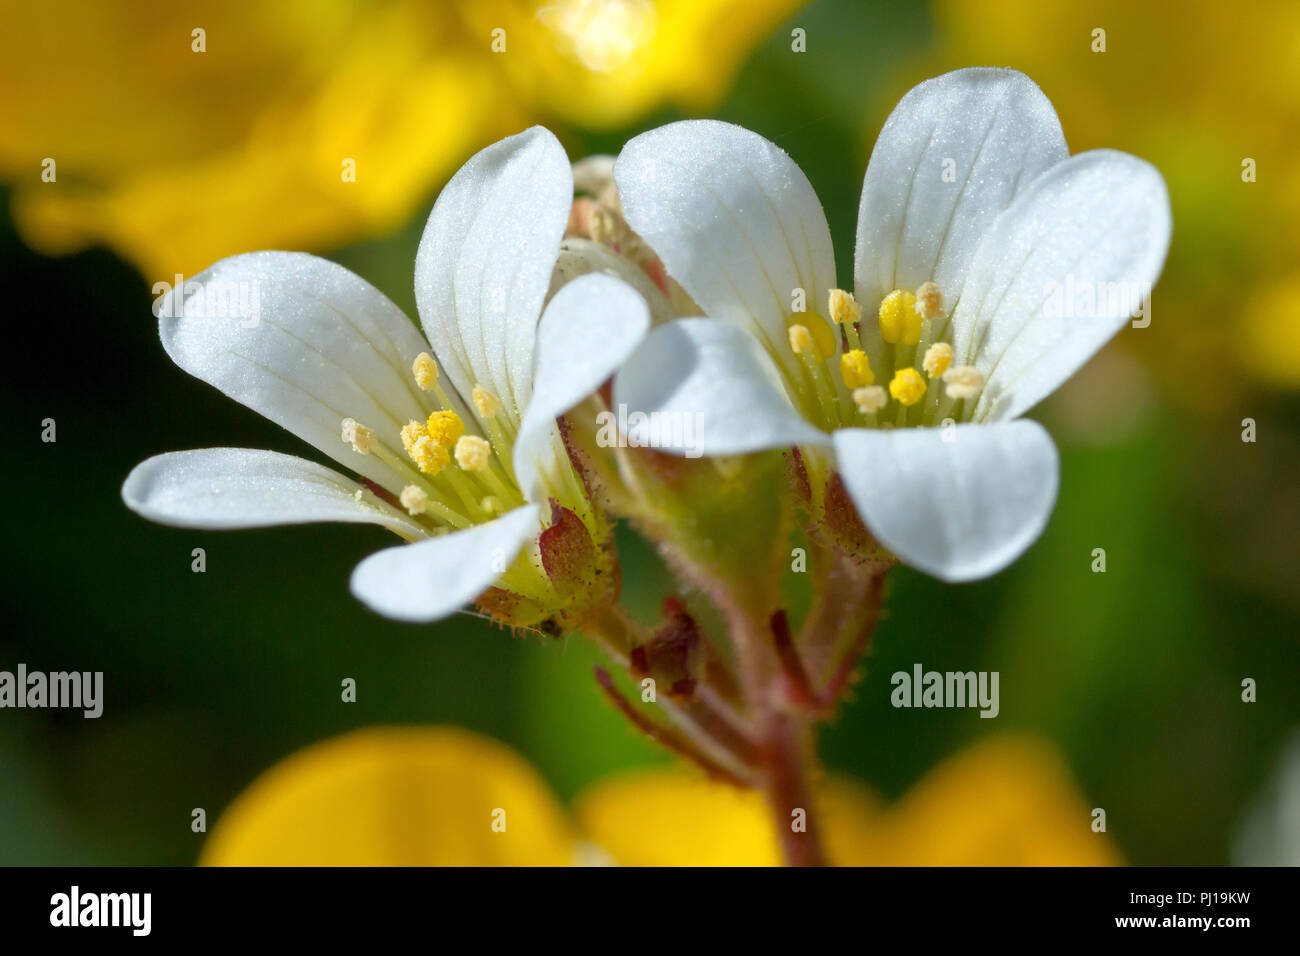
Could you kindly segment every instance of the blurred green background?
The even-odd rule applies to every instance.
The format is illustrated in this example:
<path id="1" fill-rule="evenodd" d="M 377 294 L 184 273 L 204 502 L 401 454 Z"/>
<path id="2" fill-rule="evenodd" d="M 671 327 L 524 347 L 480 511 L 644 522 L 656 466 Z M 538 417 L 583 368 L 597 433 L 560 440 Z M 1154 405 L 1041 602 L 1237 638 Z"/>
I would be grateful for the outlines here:
<path id="1" fill-rule="evenodd" d="M 1288 275 L 1294 258 L 1240 248 L 1254 205 L 1281 203 L 1276 167 L 1250 188 L 1240 185 L 1236 163 L 1214 172 L 1187 151 L 1208 127 L 1138 81 L 1144 70 L 1193 71 L 1176 24 L 1159 36 L 1149 24 L 1137 54 L 1117 18 L 1111 60 L 1089 59 L 1088 35 L 1067 24 L 1036 37 L 1081 72 L 1045 76 L 1013 48 L 952 34 L 962 19 L 945 6 L 818 0 L 765 34 L 712 110 L 667 105 L 613 127 L 548 118 L 573 157 L 616 150 L 629 135 L 668 120 L 705 113 L 753 128 L 786 148 L 810 177 L 826 208 L 843 276 L 850 276 L 858 194 L 871 143 L 897 96 L 920 80 L 961 64 L 1023 66 L 1054 100 L 1073 150 L 1106 144 L 1166 165 L 1149 135 L 1155 125 L 1168 149 L 1176 236 L 1150 329 L 1129 331 L 1038 412 L 1062 449 L 1061 498 L 1044 538 L 1009 571 L 979 584 L 952 587 L 899 568 L 865 678 L 823 741 L 824 760 L 893 798 L 963 744 L 998 729 L 1025 728 L 1055 743 L 1073 770 L 1088 804 L 1107 809 L 1109 830 L 1127 860 L 1140 864 L 1228 863 L 1232 830 L 1300 717 L 1300 589 L 1296 589 L 1300 402 L 1285 381 L 1255 379 L 1237 356 L 1236 316 L 1217 303 Z M 152 280 L 103 247 L 51 259 L 30 251 L 8 215 L 0 229 L 0 286 L 16 338 L 0 388 L 17 437 L 2 451 L 11 494 L 4 519 L 2 668 L 104 670 L 107 702 L 101 720 L 61 711 L 0 711 L 0 863 L 192 863 L 204 837 L 190 831 L 191 808 L 205 807 L 209 823 L 260 772 L 301 746 L 364 724 L 451 723 L 493 735 L 522 751 L 564 799 L 613 770 L 668 759 L 633 733 L 599 695 L 585 642 L 513 637 L 467 615 L 430 628 L 392 624 L 369 613 L 347 593 L 350 568 L 389 538 L 379 529 L 331 525 L 220 534 L 166 529 L 136 518 L 120 503 L 119 486 L 134 463 L 164 450 L 220 445 L 272 448 L 317 457 L 310 448 L 175 368 L 163 353 L 150 312 Z M 929 669 L 1001 671 L 1001 716 L 988 722 L 969 710 L 892 710 L 888 674 L 919 662 Z M 364 276 L 414 315 L 411 265 L 434 187 L 387 238 L 319 249 Z M 644 608 L 658 600 L 657 567 L 633 535 L 620 538 L 628 598 Z M 1077 93 L 1129 70 L 1132 88 L 1113 94 L 1113 114 Z M 1259 192 L 1238 206 L 1205 183 L 1213 176 Z M 1222 337 L 1178 365 L 1189 331 Z M 57 419 L 58 443 L 40 443 L 40 421 Z M 340 703 L 342 678 L 357 679 L 358 702 Z M 792 54 L 790 30 L 807 30 L 808 53 Z M 193 547 L 207 549 L 207 573 L 190 572 Z M 1242 678 L 1258 681 L 1258 703 L 1241 702 Z M 1258 442 L 1241 442 L 1242 418 L 1256 419 Z M 1107 573 L 1092 573 L 1092 549 L 1106 548 Z M 1165 129 L 1182 117 L 1189 123 L 1186 140 Z"/>

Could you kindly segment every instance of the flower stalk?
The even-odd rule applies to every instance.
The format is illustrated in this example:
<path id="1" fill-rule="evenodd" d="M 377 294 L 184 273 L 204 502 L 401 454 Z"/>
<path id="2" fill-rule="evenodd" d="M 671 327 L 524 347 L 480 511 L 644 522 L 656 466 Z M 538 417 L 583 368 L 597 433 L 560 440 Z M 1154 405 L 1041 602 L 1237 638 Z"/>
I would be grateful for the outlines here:
<path id="1" fill-rule="evenodd" d="M 649 738 L 696 764 L 712 778 L 765 794 L 777 843 L 787 865 L 824 864 L 814 788 L 818 773 L 815 744 L 816 726 L 830 717 L 849 688 L 879 618 L 885 573 L 893 562 L 855 554 L 816 529 L 807 501 L 801 518 L 812 553 L 811 574 L 797 575 L 813 589 L 810 609 L 796 623 L 780 597 L 794 522 L 778 513 L 762 539 L 730 540 L 713 529 L 728 524 L 726 491 L 702 503 L 699 497 L 729 475 L 751 487 L 788 484 L 784 462 L 775 457 L 747 456 L 721 472 L 709 463 L 666 458 L 648 449 L 624 449 L 606 456 L 590 443 L 570 446 L 588 471 L 616 490 L 608 506 L 632 520 L 646 536 L 658 542 L 666 564 L 678 579 L 678 590 L 664 600 L 660 621 L 653 628 L 634 620 L 618 604 L 597 610 L 579 627 L 640 690 L 640 696 L 621 692 L 611 672 L 597 667 L 597 681 L 617 710 Z M 689 502 L 695 508 L 693 521 L 682 518 Z M 629 484 L 640 493 L 626 494 Z"/>
<path id="2" fill-rule="evenodd" d="M 810 783 L 813 773 L 813 732 L 810 722 L 776 710 L 771 716 L 766 733 L 767 772 L 765 779 L 765 789 L 786 864 L 790 866 L 821 866 L 825 863 L 818 819 L 813 807 L 815 799 Z"/>

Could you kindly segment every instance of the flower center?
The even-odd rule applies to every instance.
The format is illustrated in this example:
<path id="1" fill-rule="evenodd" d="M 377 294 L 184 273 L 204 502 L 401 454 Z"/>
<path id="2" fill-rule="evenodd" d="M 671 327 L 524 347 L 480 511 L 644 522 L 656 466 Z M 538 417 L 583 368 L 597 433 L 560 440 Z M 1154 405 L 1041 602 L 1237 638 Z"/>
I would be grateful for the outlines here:
<path id="1" fill-rule="evenodd" d="M 501 402 L 485 388 L 476 385 L 471 397 L 488 437 L 467 433 L 465 422 L 440 383 L 438 366 L 431 355 L 422 352 L 412 362 L 412 375 L 417 387 L 437 406 L 424 421 L 411 420 L 395 436 L 381 436 L 350 417 L 341 422 L 341 439 L 360 454 L 375 454 L 406 481 L 397 501 L 433 535 L 451 529 L 464 529 L 525 503 L 515 483 L 509 456 L 513 435 L 507 423 L 497 415 Z"/>
<path id="2" fill-rule="evenodd" d="M 789 347 L 801 362 L 803 375 L 790 384 L 796 400 L 806 415 L 827 430 L 848 426 L 889 427 L 935 425 L 968 418 L 984 385 L 984 376 L 972 365 L 953 366 L 955 356 L 941 289 L 931 280 L 914 290 L 896 289 L 881 298 L 874 321 L 864 326 L 861 308 L 851 293 L 841 289 L 830 290 L 828 301 L 830 318 L 843 335 L 838 338 L 827 321 L 815 313 L 797 313 L 787 320 Z M 826 361 L 839 353 L 838 380 Z M 877 384 L 877 373 L 888 375 Z"/>

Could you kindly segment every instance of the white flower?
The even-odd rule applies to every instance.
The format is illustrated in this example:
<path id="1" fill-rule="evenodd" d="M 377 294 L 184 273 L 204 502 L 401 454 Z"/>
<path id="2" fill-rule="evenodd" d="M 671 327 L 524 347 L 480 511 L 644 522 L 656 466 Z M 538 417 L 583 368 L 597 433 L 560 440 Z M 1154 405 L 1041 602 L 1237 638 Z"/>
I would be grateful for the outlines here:
<path id="1" fill-rule="evenodd" d="M 399 308 L 364 280 L 335 264 L 303 253 L 257 252 L 220 261 L 163 301 L 159 310 L 162 345 L 179 366 L 289 430 L 365 479 L 364 485 L 310 461 L 268 451 L 220 448 L 162 454 L 134 468 L 121 492 L 128 506 L 151 520 L 184 527 L 233 528 L 320 521 L 373 522 L 415 542 L 383 550 L 362 561 L 351 577 L 352 592 L 377 611 L 402 620 L 429 621 L 448 615 L 496 585 L 527 607 L 552 612 L 566 603 L 549 577 L 538 542 L 541 531 L 557 520 L 548 498 L 577 515 L 600 549 L 605 530 L 566 454 L 554 420 L 606 380 L 642 338 L 650 321 L 640 297 L 615 279 L 594 274 L 567 285 L 552 300 L 566 315 L 561 323 L 542 310 L 573 197 L 572 175 L 564 151 L 554 136 L 539 126 L 489 147 L 472 158 L 445 187 L 428 220 L 415 264 L 416 300 L 427 342 Z M 240 288 L 258 290 L 259 321 L 188 314 L 171 296 Z"/>
<path id="2" fill-rule="evenodd" d="M 1123 153 L 1100 149 L 1071 157 L 1050 102 L 1028 77 L 1010 70 L 968 68 L 928 81 L 909 91 L 890 116 L 872 153 L 860 201 L 853 297 L 838 289 L 831 240 L 822 208 L 807 179 L 784 152 L 755 133 L 716 121 L 681 122 L 653 130 L 628 142 L 614 170 L 628 224 L 650 245 L 708 318 L 686 318 L 655 330 L 615 379 L 614 401 L 639 410 L 701 415 L 704 452 L 725 455 L 800 445 L 816 499 L 837 470 L 863 521 L 880 543 L 914 566 L 949 581 L 976 579 L 1004 568 L 1039 536 L 1054 504 L 1058 481 L 1058 454 L 1044 428 L 1020 416 L 1055 389 L 1128 322 L 1137 296 L 1149 291 L 1162 267 L 1172 227 L 1164 180 L 1151 165 Z"/>

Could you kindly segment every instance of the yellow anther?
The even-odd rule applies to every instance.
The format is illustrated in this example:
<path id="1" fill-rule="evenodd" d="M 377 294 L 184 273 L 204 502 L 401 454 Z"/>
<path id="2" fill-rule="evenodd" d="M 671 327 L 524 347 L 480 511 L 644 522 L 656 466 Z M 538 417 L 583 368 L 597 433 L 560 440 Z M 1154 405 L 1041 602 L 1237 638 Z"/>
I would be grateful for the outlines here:
<path id="1" fill-rule="evenodd" d="M 853 400 L 862 413 L 874 413 L 884 408 L 888 401 L 888 397 L 884 388 L 876 384 L 855 389 L 852 394 Z"/>
<path id="2" fill-rule="evenodd" d="M 932 281 L 926 281 L 916 291 L 916 300 L 915 307 L 916 311 L 925 322 L 943 316 L 942 298 L 939 287 Z"/>
<path id="3" fill-rule="evenodd" d="M 832 289 L 829 294 L 829 311 L 831 319 L 838 324 L 846 324 L 859 322 L 861 315 L 861 309 L 851 293 L 840 289 Z"/>
<path id="4" fill-rule="evenodd" d="M 478 385 L 475 385 L 472 392 L 472 400 L 480 416 L 485 419 L 490 419 L 495 417 L 501 406 L 499 401 L 492 393 Z"/>
<path id="5" fill-rule="evenodd" d="M 341 438 L 344 443 L 350 444 L 353 450 L 361 454 L 369 454 L 377 443 L 377 438 L 372 430 L 350 418 L 344 418 L 341 423 Z"/>
<path id="6" fill-rule="evenodd" d="M 922 367 L 926 375 L 932 379 L 942 375 L 951 365 L 954 353 L 951 345 L 945 342 L 939 342 L 930 346 L 923 357 Z"/>
<path id="7" fill-rule="evenodd" d="M 422 473 L 436 475 L 450 462 L 450 455 L 447 447 L 438 443 L 430 434 L 425 425 L 412 420 L 401 430 L 401 437 L 405 451 Z"/>
<path id="8" fill-rule="evenodd" d="M 926 384 L 921 375 L 911 366 L 897 370 L 889 386 L 889 393 L 904 406 L 910 406 L 916 404 L 924 395 L 926 391 Z"/>
<path id="9" fill-rule="evenodd" d="M 436 362 L 428 352 L 421 352 L 412 363 L 412 372 L 417 385 L 422 390 L 431 390 L 438 380 L 439 374 Z"/>
<path id="10" fill-rule="evenodd" d="M 798 354 L 803 354 L 795 347 L 793 337 L 795 328 L 803 328 L 811 339 L 812 347 L 803 351 L 814 351 L 821 360 L 829 359 L 839 351 L 838 339 L 829 322 L 817 312 L 807 311 L 793 314 L 787 319 L 788 333 L 791 337 L 791 348 Z M 804 333 L 799 333 L 801 340 Z"/>
<path id="11" fill-rule="evenodd" d="M 879 326 L 881 335 L 884 341 L 891 344 L 916 345 L 920 339 L 922 320 L 916 309 L 916 297 L 913 293 L 903 290 L 894 290 L 884 297 L 879 308 Z"/>
<path id="12" fill-rule="evenodd" d="M 812 335 L 807 326 L 795 324 L 788 327 L 787 335 L 790 348 L 797 355 L 810 354 L 814 352 L 815 348 Z"/>
<path id="13" fill-rule="evenodd" d="M 950 398 L 959 399 L 971 398 L 979 394 L 985 383 L 984 375 L 979 370 L 972 366 L 961 366 L 947 370 L 942 374 L 946 387 L 945 392 Z"/>
<path id="14" fill-rule="evenodd" d="M 450 462 L 450 456 L 447 449 L 436 444 L 431 437 L 426 435 L 418 440 L 413 446 L 410 456 L 417 465 L 420 471 L 431 476 L 437 475 Z"/>
<path id="15" fill-rule="evenodd" d="M 427 507 L 428 495 L 426 491 L 415 485 L 407 485 L 402 490 L 399 497 L 400 502 L 407 510 L 410 515 L 414 516 L 424 513 Z"/>
<path id="16" fill-rule="evenodd" d="M 874 382 L 874 375 L 870 367 L 869 361 L 865 353 L 860 349 L 854 349 L 842 354 L 840 358 L 840 367 L 841 375 L 846 386 L 851 390 L 870 385 Z"/>
<path id="17" fill-rule="evenodd" d="M 454 447 L 457 441 L 465 432 L 464 422 L 454 411 L 444 411 L 435 412 L 429 416 L 426 425 L 428 436 L 440 447 L 448 451 Z"/>
<path id="18" fill-rule="evenodd" d="M 467 471 L 480 471 L 487 467 L 491 456 L 491 444 L 485 439 L 479 436 L 465 435 L 458 439 L 455 448 L 455 457 L 460 469 Z"/>
<path id="19" fill-rule="evenodd" d="M 427 430 L 422 423 L 415 421 L 409 421 L 407 425 L 402 428 L 400 435 L 404 449 L 409 456 L 416 441 L 427 436 Z"/>

